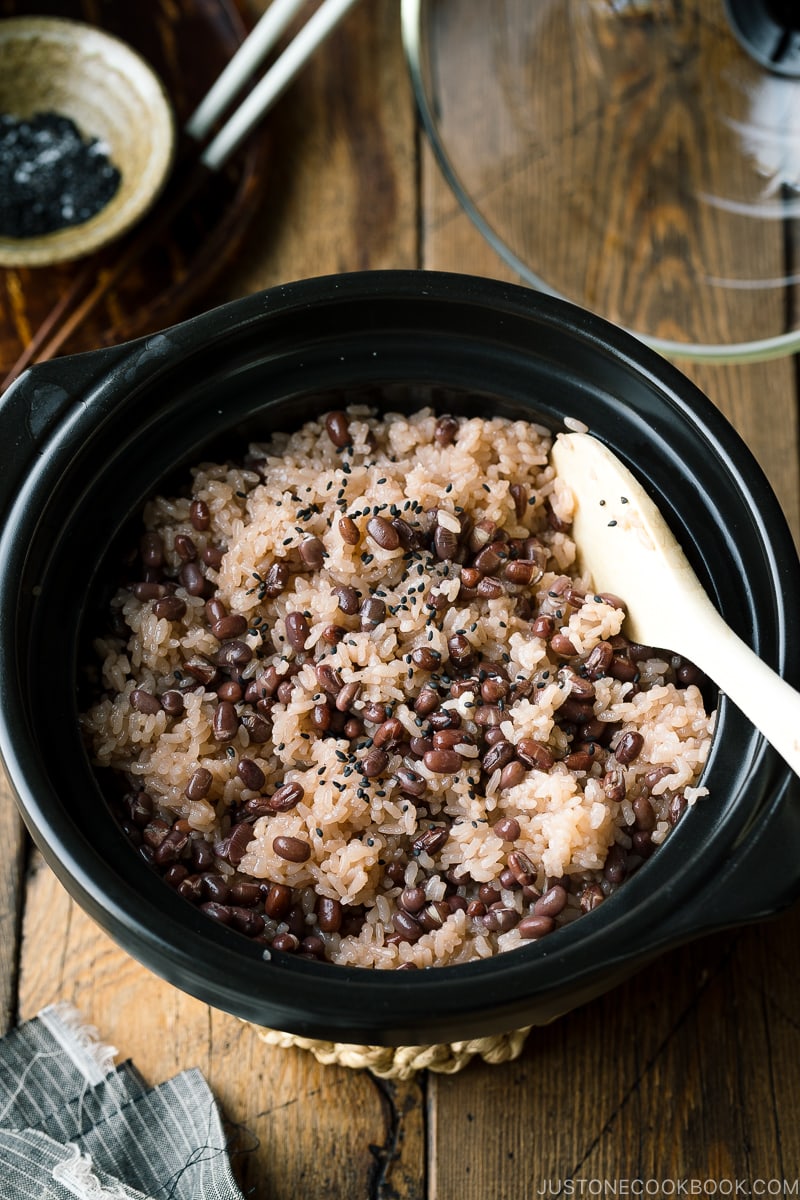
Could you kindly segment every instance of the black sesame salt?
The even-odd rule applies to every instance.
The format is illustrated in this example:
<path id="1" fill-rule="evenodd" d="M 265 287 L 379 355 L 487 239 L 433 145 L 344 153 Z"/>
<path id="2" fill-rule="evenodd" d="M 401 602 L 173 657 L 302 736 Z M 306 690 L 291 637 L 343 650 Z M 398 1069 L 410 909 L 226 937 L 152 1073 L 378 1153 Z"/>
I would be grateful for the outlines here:
<path id="1" fill-rule="evenodd" d="M 84 141 L 73 120 L 54 112 L 44 112 L 27 119 L 21 119 L 5 114 L 0 115 L 0 235 L 17 238 L 37 236 L 84 223 L 106 206 L 118 190 L 121 177 L 119 170 L 108 158 L 105 146 L 96 138 Z"/>

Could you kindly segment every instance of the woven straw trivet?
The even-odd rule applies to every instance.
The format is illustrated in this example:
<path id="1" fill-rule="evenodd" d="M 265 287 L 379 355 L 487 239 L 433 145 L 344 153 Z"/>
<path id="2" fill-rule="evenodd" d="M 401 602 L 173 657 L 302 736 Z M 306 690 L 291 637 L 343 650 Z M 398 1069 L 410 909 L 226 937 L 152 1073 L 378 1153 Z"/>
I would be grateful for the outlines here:
<path id="1" fill-rule="evenodd" d="M 511 1061 L 519 1056 L 531 1027 L 493 1036 L 447 1044 L 389 1047 L 338 1043 L 302 1037 L 252 1025 L 258 1037 L 267 1044 L 285 1048 L 297 1047 L 311 1052 L 322 1065 L 336 1064 L 355 1069 L 367 1069 L 380 1078 L 407 1080 L 423 1069 L 450 1074 L 460 1071 L 476 1056 L 493 1065 Z"/>

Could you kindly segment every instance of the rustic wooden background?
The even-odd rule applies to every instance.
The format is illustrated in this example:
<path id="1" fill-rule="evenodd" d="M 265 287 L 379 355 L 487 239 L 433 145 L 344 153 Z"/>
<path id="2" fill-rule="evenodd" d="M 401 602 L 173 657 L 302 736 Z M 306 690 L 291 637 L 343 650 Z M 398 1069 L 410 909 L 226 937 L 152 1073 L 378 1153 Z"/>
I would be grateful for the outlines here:
<path id="1" fill-rule="evenodd" d="M 797 958 L 800 914 L 796 909 L 770 922 L 705 939 L 668 955 L 599 1001 L 531 1034 L 520 1060 L 503 1066 L 472 1065 L 456 1076 L 421 1075 L 411 1083 L 393 1084 L 345 1068 L 320 1066 L 307 1052 L 265 1047 L 249 1028 L 165 985 L 122 952 L 76 907 L 24 838 L 7 793 L 3 791 L 0 824 L 6 866 L 0 884 L 0 1013 L 5 1028 L 55 1001 L 70 1001 L 154 1083 L 194 1064 L 204 1070 L 236 1134 L 234 1164 L 244 1192 L 256 1200 L 328 1197 L 352 1200 L 529 1200 L 551 1180 L 678 1180 L 745 1181 L 796 1180 L 800 1172 L 800 969 Z M 229 270 L 208 304 L 294 278 L 365 268 L 424 266 L 512 278 L 458 209 L 418 131 L 402 53 L 396 0 L 362 0 L 281 103 L 270 122 L 274 143 L 272 179 L 236 267 Z M 739 428 L 772 480 L 796 535 L 800 532 L 796 359 L 768 364 L 684 368 Z M 264 7 L 262 0 L 248 0 L 252 16 Z"/>

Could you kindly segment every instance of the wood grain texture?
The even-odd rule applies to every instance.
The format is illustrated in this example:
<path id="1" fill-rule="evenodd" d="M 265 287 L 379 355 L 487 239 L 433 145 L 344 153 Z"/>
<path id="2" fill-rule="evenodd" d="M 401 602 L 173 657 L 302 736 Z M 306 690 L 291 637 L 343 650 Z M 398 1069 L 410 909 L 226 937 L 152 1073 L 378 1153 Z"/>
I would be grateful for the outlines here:
<path id="1" fill-rule="evenodd" d="M 249 1200 L 370 1197 L 376 1200 L 421 1200 L 425 1193 L 424 1083 L 390 1084 L 343 1068 L 323 1067 L 306 1052 L 266 1047 L 249 1027 L 165 985 L 116 947 L 73 903 L 37 855 L 27 880 L 18 1010 L 24 1019 L 54 1000 L 69 1000 L 155 1084 L 191 1064 L 202 1068 L 232 1127 L 234 1168 Z M 398 15 L 394 0 L 374 0 L 357 7 L 307 67 L 273 112 L 268 133 L 276 146 L 274 179 L 233 271 L 228 271 L 207 303 L 222 302 L 281 281 L 343 270 L 416 265 L 417 247 L 414 113 L 400 46 Z M 266 6 L 261 0 L 248 6 L 251 20 Z"/>
<path id="2" fill-rule="evenodd" d="M 797 1111 L 800 1014 L 797 998 L 800 975 L 790 950 L 800 933 L 800 908 L 773 921 L 737 932 L 709 937 L 671 953 L 601 999 L 543 1029 L 532 1031 L 520 1061 L 495 1068 L 476 1063 L 460 1076 L 429 1078 L 429 1200 L 519 1200 L 571 1190 L 575 1196 L 620 1180 L 713 1181 L 795 1180 L 800 1174 L 800 1137 L 792 1114 Z M 796 538 L 800 541 L 800 476 L 798 470 L 797 362 L 788 358 L 770 363 L 716 366 L 676 363 L 734 423 L 770 480 Z M 515 276 L 460 211 L 429 150 L 422 148 L 422 265 L 437 269 L 467 271 L 515 281 Z M 557 255 L 563 271 L 570 210 L 581 198 L 566 194 L 562 211 L 551 205 L 545 215 L 549 254 Z M 597 277 L 599 310 L 613 311 L 623 280 Z M 574 248 L 573 279 L 582 286 L 580 248 Z M 692 320 L 691 302 L 684 294 L 680 319 Z"/>
<path id="3" fill-rule="evenodd" d="M 392 0 L 373 0 L 356 6 L 281 101 L 268 123 L 275 166 L 258 216 L 248 234 L 247 248 L 209 298 L 209 303 L 220 302 L 279 283 L 333 272 L 414 267 L 418 265 L 415 126 L 413 105 L 399 38 L 399 13 Z"/>
<path id="4" fill-rule="evenodd" d="M 0 843 L 3 847 L 5 866 L 0 883 L 0 1036 L 12 1026 L 16 1017 L 17 1003 L 16 995 L 19 933 L 23 902 L 23 872 L 27 843 L 27 837 L 9 786 L 0 768 Z"/>
<path id="5" fill-rule="evenodd" d="M 62 354 L 123 341 L 159 329 L 204 306 L 204 294 L 237 252 L 248 223 L 256 214 L 270 154 L 267 138 L 254 139 L 229 165 L 206 183 L 129 263 L 125 271 L 64 344 Z M 165 84 L 179 130 L 244 37 L 247 29 L 235 0 L 149 0 L 146 5 L 115 4 L 112 0 L 0 0 L 0 16 L 42 15 L 89 21 L 126 41 L 152 65 Z M 112 266 L 137 234 L 137 230 L 96 255 L 48 268 L 0 269 L 0 374 L 4 375 L 57 303 L 78 289 L 83 297 L 99 278 L 108 278 Z M 161 198 L 161 212 L 165 211 L 168 189 Z"/>
<path id="6" fill-rule="evenodd" d="M 307 1052 L 267 1047 L 249 1025 L 203 1004 L 158 979 L 119 948 L 75 905 L 37 853 L 28 877 L 19 987 L 20 1018 L 30 1018 L 50 1002 L 70 1002 L 126 1058 L 131 1057 L 149 1083 L 156 1083 L 194 1065 L 203 1071 L 228 1121 L 232 1164 L 245 1194 L 253 1200 L 296 1200 L 298 1196 L 342 1198 L 360 1196 L 383 1200 L 418 1200 L 422 1197 L 424 1168 L 421 1084 L 384 1085 L 365 1072 L 321 1066 Z"/>
<path id="7" fill-rule="evenodd" d="M 423 43 L 430 56 L 428 95 L 450 162 L 476 209 L 512 254 L 559 294 L 602 312 L 620 325 L 678 342 L 735 343 L 783 333 L 796 314 L 797 286 L 790 293 L 769 283 L 794 273 L 777 183 L 771 187 L 769 139 L 754 133 L 762 119 L 764 81 L 728 31 L 722 5 L 699 0 L 655 4 L 574 3 L 531 5 L 525 0 L 497 0 L 488 29 L 481 0 L 454 0 L 423 6 Z M 753 216 L 765 208 L 770 218 Z"/>
<path id="8" fill-rule="evenodd" d="M 777 495 L 796 541 L 800 545 L 800 472 L 798 468 L 798 447 L 800 440 L 798 425 L 798 390 L 800 386 L 799 359 L 795 356 L 764 363 L 725 365 L 698 364 L 680 361 L 676 364 L 720 409 L 732 423 L 750 448 Z"/>
<path id="9" fill-rule="evenodd" d="M 431 1200 L 487 1196 L 510 1197 L 555 1195 L 559 1183 L 578 1189 L 623 1180 L 706 1181 L 796 1178 L 800 1164 L 800 1135 L 792 1119 L 798 1100 L 797 1055 L 800 1050 L 800 1027 L 796 1005 L 797 968 L 779 948 L 796 938 L 800 922 L 796 912 L 764 926 L 705 939 L 667 956 L 600 1000 L 531 1035 L 520 1062 L 499 1068 L 474 1067 L 461 1078 L 431 1080 L 429 1087 L 437 1121 L 432 1132 Z"/>
<path id="10" fill-rule="evenodd" d="M 70 1000 L 154 1083 L 194 1064 L 205 1072 L 231 1125 L 233 1162 L 244 1192 L 254 1200 L 339 1197 L 351 1200 L 531 1200 L 552 1185 L 583 1180 L 794 1180 L 800 1173 L 800 1079 L 800 1015 L 795 947 L 800 933 L 800 910 L 755 927 L 709 937 L 668 954 L 605 997 L 531 1034 L 521 1059 L 500 1067 L 475 1062 L 461 1074 L 393 1086 L 345 1069 L 319 1066 L 309 1054 L 264 1046 L 249 1028 L 164 984 L 121 951 L 75 906 L 36 854 L 28 872 L 18 995 L 19 1016 L 29 1017 L 52 1000 Z M 269 121 L 279 166 L 242 254 L 210 297 L 220 302 L 279 282 L 331 271 L 418 265 L 516 280 L 463 215 L 424 143 L 419 148 L 419 194 L 413 113 L 400 47 L 395 0 L 363 0 L 286 96 Z M 795 534 L 800 535 L 796 363 L 788 360 L 751 366 L 685 368 L 742 432 L 771 480 Z M 0 1001 L 14 1011 L 16 952 L 3 940 Z M 14 934 L 16 890 L 8 880 L 5 900 L 0 897 L 0 932 Z M 16 821 L 0 790 L 0 814 L 7 846 Z M 556 208 L 548 213 L 555 239 L 564 234 Z M 265 5 L 251 0 L 251 18 Z"/>

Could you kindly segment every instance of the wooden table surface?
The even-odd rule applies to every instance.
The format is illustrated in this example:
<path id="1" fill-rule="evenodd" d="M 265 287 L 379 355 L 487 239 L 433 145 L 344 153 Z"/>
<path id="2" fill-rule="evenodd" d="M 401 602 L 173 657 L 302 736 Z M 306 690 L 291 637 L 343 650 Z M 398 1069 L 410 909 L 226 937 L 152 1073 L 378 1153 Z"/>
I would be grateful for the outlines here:
<path id="1" fill-rule="evenodd" d="M 800 970 L 797 953 L 800 913 L 797 908 L 768 922 L 712 936 L 669 954 L 603 998 L 530 1035 L 519 1060 L 495 1067 L 477 1061 L 456 1075 L 423 1074 L 404 1084 L 381 1081 L 366 1072 L 321 1065 L 306 1051 L 266 1047 L 250 1028 L 163 983 L 120 950 L 78 909 L 26 841 L 6 791 L 0 807 L 6 866 L 0 886 L 0 1005 L 5 1028 L 56 1001 L 70 1001 L 154 1084 L 191 1065 L 202 1068 L 236 1134 L 233 1163 L 244 1192 L 256 1200 L 336 1199 L 528 1200 L 563 1187 L 566 1194 L 658 1194 L 797 1195 L 800 1166 Z M 369 268 L 426 267 L 513 278 L 460 212 L 418 130 L 401 47 L 396 0 L 362 0 L 277 108 L 272 119 L 276 142 L 273 184 L 237 268 L 207 305 L 305 275 Z M 736 424 L 765 468 L 798 535 L 798 361 L 784 358 L 769 364 L 683 368 Z M 249 0 L 253 16 L 264 7 L 261 0 Z"/>

